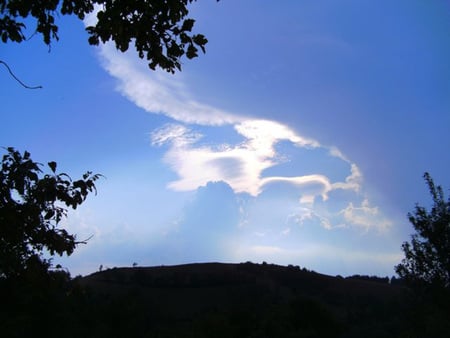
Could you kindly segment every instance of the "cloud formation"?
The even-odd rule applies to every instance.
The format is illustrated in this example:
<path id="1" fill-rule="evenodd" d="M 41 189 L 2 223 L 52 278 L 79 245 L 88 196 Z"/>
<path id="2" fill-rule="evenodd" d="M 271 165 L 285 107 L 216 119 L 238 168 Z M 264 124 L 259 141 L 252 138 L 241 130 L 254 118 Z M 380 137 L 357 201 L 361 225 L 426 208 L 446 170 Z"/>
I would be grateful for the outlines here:
<path id="1" fill-rule="evenodd" d="M 179 74 L 173 75 L 160 70 L 150 72 L 147 66 L 135 57 L 130 57 L 130 54 L 123 54 L 117 51 L 112 43 L 108 43 L 100 47 L 100 52 L 102 64 L 109 74 L 118 80 L 117 90 L 131 101 L 141 108 L 148 112 L 156 114 L 163 114 L 177 121 L 192 124 L 208 125 L 217 126 L 227 124 L 235 123 L 243 120 L 243 117 L 238 116 L 217 108 L 199 102 L 191 98 L 187 89 L 179 79 L 183 75 Z"/>
<path id="2" fill-rule="evenodd" d="M 367 197 L 359 195 L 362 189 L 362 175 L 357 165 L 351 161 L 337 148 L 333 146 L 325 147 L 315 140 L 304 137 L 291 128 L 276 121 L 264 120 L 233 114 L 224 110 L 204 104 L 192 98 L 183 82 L 180 73 L 175 76 L 161 72 L 149 72 L 146 66 L 135 57 L 117 52 L 113 45 L 107 44 L 99 48 L 103 66 L 118 82 L 117 90 L 138 106 L 151 113 L 164 114 L 175 121 L 161 127 L 151 133 L 151 145 L 168 148 L 163 160 L 178 178 L 168 184 L 168 188 L 177 191 L 192 191 L 205 186 L 210 182 L 226 182 L 235 194 L 247 194 L 255 199 L 263 192 L 268 192 L 288 186 L 296 191 L 298 203 L 312 215 L 319 219 L 322 226 L 329 229 L 344 223 L 368 229 L 378 223 L 372 219 L 380 217 L 377 207 L 370 207 Z M 273 170 L 290 165 L 277 147 L 282 143 L 306 152 L 323 151 L 331 157 L 344 164 L 348 171 L 339 173 L 341 179 L 335 180 L 320 170 L 306 174 L 298 174 L 301 168 L 293 167 L 281 174 L 274 174 Z M 332 214 L 317 211 L 314 204 L 318 197 L 323 202 L 330 200 L 330 193 L 339 190 L 353 193 L 352 197 L 347 200 L 347 206 Z M 216 143 L 202 126 L 213 126 L 217 128 L 231 125 L 235 129 L 232 138 L 241 140 L 233 143 L 228 142 Z M 386 227 L 388 223 L 383 221 L 381 227 Z M 334 222 L 333 217 L 342 219 Z M 298 216 L 304 220 L 305 216 Z"/>
<path id="3" fill-rule="evenodd" d="M 159 145 L 169 143 L 169 149 L 165 157 L 165 161 L 181 178 L 169 184 L 170 188 L 181 191 L 192 190 L 205 185 L 211 181 L 223 181 L 229 184 L 236 193 L 245 192 L 256 197 L 261 191 L 264 185 L 275 180 L 284 180 L 296 183 L 307 183 L 318 179 L 314 177 L 280 178 L 272 177 L 262 178 L 263 171 L 277 164 L 275 147 L 276 143 L 282 140 L 287 140 L 300 147 L 318 147 L 319 145 L 316 141 L 305 139 L 295 134 L 288 128 L 273 121 L 259 120 L 248 120 L 235 125 L 235 131 L 244 138 L 243 142 L 237 145 L 221 144 L 214 147 L 208 146 L 195 145 L 202 137 L 199 133 L 195 132 L 184 126 L 177 124 L 166 125 L 152 133 L 152 145 Z"/>
<path id="4" fill-rule="evenodd" d="M 320 196 L 323 200 L 327 200 L 329 192 L 336 189 L 359 191 L 362 177 L 358 167 L 353 163 L 349 164 L 351 171 L 343 182 L 330 182 L 329 178 L 324 175 L 316 174 L 297 176 L 267 176 L 263 174 L 265 170 L 278 165 L 285 161 L 278 159 L 278 154 L 275 148 L 278 142 L 287 141 L 298 147 L 312 150 L 321 146 L 317 141 L 305 138 L 295 133 L 287 127 L 274 121 L 262 120 L 247 120 L 235 125 L 235 131 L 244 138 L 241 143 L 233 145 L 227 144 L 221 144 L 214 147 L 206 145 L 196 145 L 202 138 L 201 134 L 193 131 L 185 126 L 177 124 L 166 125 L 152 133 L 152 144 L 160 146 L 164 144 L 169 144 L 169 149 L 165 156 L 164 160 L 179 177 L 178 181 L 170 182 L 169 187 L 175 190 L 184 191 L 194 190 L 212 181 L 223 181 L 230 185 L 236 193 L 247 193 L 253 196 L 257 196 L 268 186 L 278 183 L 286 183 L 300 188 L 306 186 L 316 186 L 312 193 L 305 193 L 301 195 L 300 202 L 312 204 L 316 196 Z"/>
<path id="5" fill-rule="evenodd" d="M 360 206 L 356 206 L 351 202 L 340 212 L 344 217 L 347 222 L 363 228 L 367 230 L 371 228 L 376 227 L 382 231 L 387 229 L 391 225 L 390 222 L 384 219 L 380 221 L 377 216 L 379 215 L 379 208 L 370 206 L 368 199 L 364 199 Z M 378 223 L 374 225 L 373 221 L 376 219 Z"/>

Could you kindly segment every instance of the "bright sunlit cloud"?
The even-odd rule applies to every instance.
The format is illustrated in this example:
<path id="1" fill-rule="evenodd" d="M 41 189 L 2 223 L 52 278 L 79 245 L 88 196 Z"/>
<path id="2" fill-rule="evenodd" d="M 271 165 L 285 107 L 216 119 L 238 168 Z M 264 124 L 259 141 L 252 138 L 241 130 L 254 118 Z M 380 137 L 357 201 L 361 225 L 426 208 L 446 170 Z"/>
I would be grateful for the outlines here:
<path id="1" fill-rule="evenodd" d="M 320 226 L 329 229 L 345 224 L 367 229 L 380 226 L 384 228 L 390 223 L 383 221 L 380 225 L 377 207 L 370 207 L 367 198 L 359 195 L 363 181 L 362 175 L 357 165 L 353 163 L 335 146 L 323 146 L 318 141 L 304 137 L 285 125 L 275 121 L 256 119 L 230 113 L 215 107 L 202 104 L 190 96 L 180 76 L 175 76 L 159 72 L 149 73 L 140 61 L 127 54 L 121 54 L 109 45 L 104 45 L 101 49 L 102 62 L 106 70 L 118 80 L 118 91 L 140 107 L 151 113 L 164 114 L 175 121 L 162 126 L 151 133 L 152 146 L 165 147 L 166 151 L 163 160 L 178 177 L 176 181 L 168 182 L 168 188 L 177 191 L 192 191 L 205 186 L 210 182 L 226 182 L 236 194 L 244 193 L 257 198 L 262 192 L 269 193 L 274 190 L 283 190 L 286 185 L 296 190 L 297 202 L 308 210 L 306 215 L 311 215 L 320 220 Z M 325 149 L 327 154 L 347 165 L 349 171 L 340 173 L 341 180 L 333 181 L 321 171 L 298 175 L 299 168 L 293 166 L 287 170 L 290 174 L 280 175 L 271 175 L 267 173 L 269 169 L 289 166 L 289 161 L 278 151 L 277 146 L 280 142 L 288 142 L 292 147 L 312 152 Z M 315 209 L 315 202 L 318 197 L 324 202 L 329 200 L 330 191 L 345 190 L 353 192 L 345 207 L 336 212 L 325 215 Z M 202 125 L 216 126 L 231 125 L 235 128 L 233 138 L 238 136 L 241 141 L 233 143 L 215 143 L 202 129 Z M 308 218 L 299 216 L 303 221 Z M 304 161 L 310 160 L 305 156 Z"/>

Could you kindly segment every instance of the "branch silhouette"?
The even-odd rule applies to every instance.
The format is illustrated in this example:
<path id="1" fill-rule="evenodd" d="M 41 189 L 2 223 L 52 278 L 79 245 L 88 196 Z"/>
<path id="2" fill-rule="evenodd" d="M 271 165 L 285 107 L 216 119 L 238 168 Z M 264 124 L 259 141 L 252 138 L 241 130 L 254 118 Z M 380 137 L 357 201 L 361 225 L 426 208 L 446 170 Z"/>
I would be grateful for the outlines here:
<path id="1" fill-rule="evenodd" d="M 87 239 L 80 241 L 76 241 L 75 244 L 87 244 L 88 241 L 94 237 L 94 235 L 89 236 Z"/>
<path id="2" fill-rule="evenodd" d="M 40 86 L 29 86 L 25 84 L 14 74 L 10 68 L 7 63 L 1 60 L 0 59 L 0 63 L 4 65 L 5 66 L 12 77 L 25 88 L 28 89 L 42 89 L 43 87 L 39 85 Z"/>

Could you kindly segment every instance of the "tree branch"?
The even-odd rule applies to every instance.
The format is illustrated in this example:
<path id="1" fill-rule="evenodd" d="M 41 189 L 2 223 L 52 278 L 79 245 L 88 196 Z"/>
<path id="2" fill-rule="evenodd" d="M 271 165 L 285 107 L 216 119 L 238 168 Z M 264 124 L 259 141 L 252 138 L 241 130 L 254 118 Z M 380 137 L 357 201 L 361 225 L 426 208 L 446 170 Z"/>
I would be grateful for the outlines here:
<path id="1" fill-rule="evenodd" d="M 25 84 L 17 77 L 15 75 L 10 68 L 7 63 L 1 60 L 0 59 L 0 63 L 4 65 L 7 69 L 11 76 L 25 88 L 28 89 L 41 89 L 44 87 L 40 86 L 29 86 Z"/>
<path id="2" fill-rule="evenodd" d="M 75 243 L 76 245 L 81 244 L 87 244 L 88 241 L 93 238 L 94 235 L 91 235 L 91 236 L 84 240 L 80 241 L 76 241 Z"/>

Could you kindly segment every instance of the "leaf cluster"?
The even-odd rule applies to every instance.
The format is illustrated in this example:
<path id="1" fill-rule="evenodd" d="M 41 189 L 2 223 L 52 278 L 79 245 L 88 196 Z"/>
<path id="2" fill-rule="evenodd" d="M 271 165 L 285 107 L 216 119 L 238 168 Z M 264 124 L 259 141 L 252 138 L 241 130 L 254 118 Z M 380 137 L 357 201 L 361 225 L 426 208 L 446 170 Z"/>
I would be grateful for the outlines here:
<path id="1" fill-rule="evenodd" d="M 2 42 L 13 41 L 19 43 L 27 39 L 24 34 L 25 24 L 22 19 L 30 16 L 35 19 L 36 23 L 35 33 L 42 35 L 45 44 L 49 45 L 53 39 L 58 40 L 58 27 L 54 20 L 59 14 L 66 15 L 75 15 L 80 19 L 97 10 L 97 24 L 85 28 L 89 35 L 88 42 L 92 45 L 97 45 L 111 40 L 115 42 L 116 48 L 123 52 L 128 50 L 130 43 L 134 43 L 135 48 L 140 58 L 147 60 L 150 68 L 154 70 L 158 67 L 173 73 L 177 70 L 181 70 L 181 59 L 184 55 L 189 59 L 197 57 L 199 49 L 205 52 L 205 47 L 207 40 L 204 35 L 191 33 L 196 20 L 187 17 L 188 13 L 188 5 L 197 0 L 52 0 L 40 1 L 18 0 L 0 0 L 0 35 Z"/>
<path id="2" fill-rule="evenodd" d="M 48 270 L 51 261 L 43 258 L 44 252 L 61 255 L 65 254 L 70 255 L 78 243 L 76 240 L 76 236 L 68 233 L 65 229 L 58 228 L 58 224 L 67 214 L 67 208 L 75 209 L 83 203 L 89 193 L 96 192 L 95 181 L 99 179 L 100 175 L 86 172 L 81 179 L 73 181 L 66 173 L 56 173 L 57 165 L 54 161 L 47 164 L 51 172 L 43 176 L 42 165 L 33 161 L 28 152 L 21 153 L 12 148 L 7 148 L 7 153 L 2 157 L 0 176 L 0 277 L 9 277 L 18 276 L 28 269 Z"/>
<path id="3" fill-rule="evenodd" d="M 408 218 L 417 232 L 411 236 L 411 242 L 404 242 L 402 246 L 405 256 L 401 263 L 394 268 L 399 276 L 410 282 L 414 285 L 422 285 L 450 289 L 450 199 L 446 200 L 441 186 L 436 186 L 428 173 L 424 173 L 424 178 L 428 186 L 433 202 L 431 209 L 427 210 L 424 206 L 416 205 L 414 212 L 408 214 Z"/>

